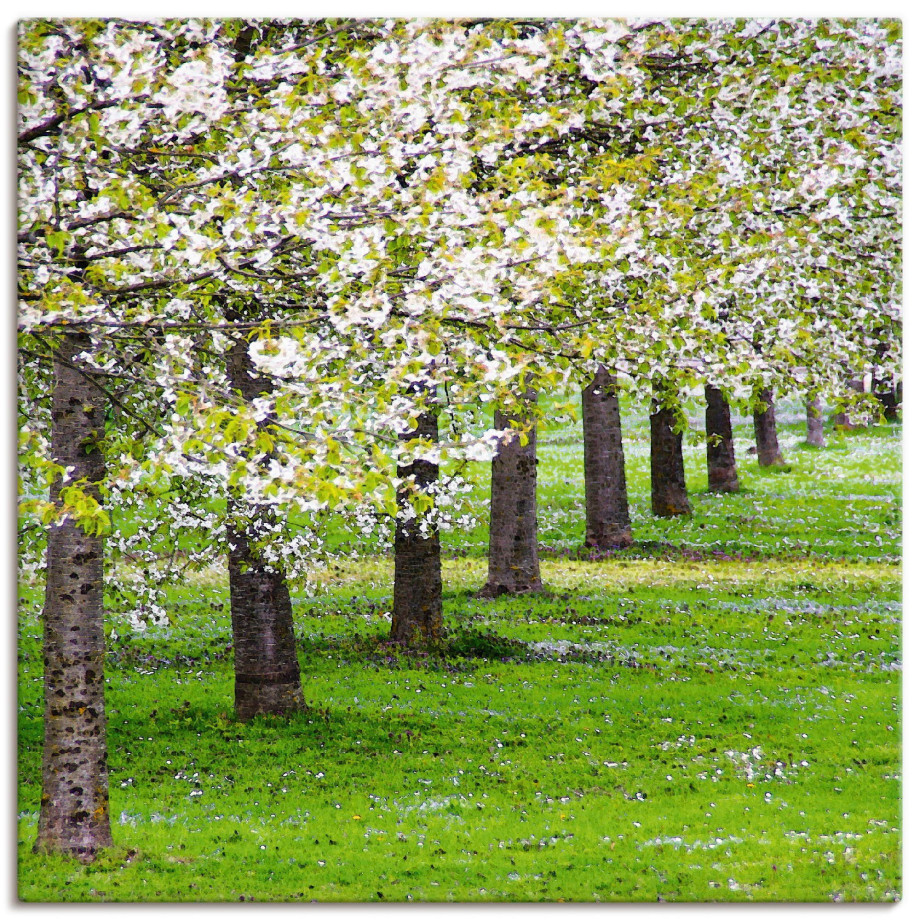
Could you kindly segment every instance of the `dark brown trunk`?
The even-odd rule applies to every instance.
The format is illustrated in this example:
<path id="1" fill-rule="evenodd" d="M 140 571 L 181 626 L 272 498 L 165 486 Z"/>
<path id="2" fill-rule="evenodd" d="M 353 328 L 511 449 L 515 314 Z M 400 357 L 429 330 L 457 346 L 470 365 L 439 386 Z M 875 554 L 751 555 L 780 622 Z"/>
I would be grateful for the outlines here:
<path id="1" fill-rule="evenodd" d="M 878 387 L 877 398 L 882 406 L 884 417 L 888 422 L 895 422 L 900 419 L 900 415 L 902 399 L 902 385 L 899 383 L 893 386 L 888 382 L 881 382 Z"/>
<path id="2" fill-rule="evenodd" d="M 537 480 L 536 432 L 534 424 L 525 432 L 526 444 L 522 446 L 520 433 L 515 432 L 507 442 L 502 442 L 492 461 L 488 581 L 480 592 L 482 596 L 492 597 L 508 593 L 516 594 L 542 591 L 537 543 L 536 493 Z M 509 429 L 512 418 L 496 410 L 494 421 L 495 429 Z"/>
<path id="3" fill-rule="evenodd" d="M 101 849 L 112 845 L 109 811 L 104 694 L 103 536 L 87 533 L 67 517 L 59 524 L 48 527 L 45 604 L 43 614 L 44 652 L 44 738 L 42 764 L 42 792 L 35 852 L 60 852 L 90 863 Z M 70 482 L 85 480 L 83 491 L 97 500 L 105 468 L 100 442 L 104 434 L 104 394 L 92 383 L 90 371 L 81 372 L 78 355 L 91 346 L 87 335 L 64 334 L 55 357 L 52 402 L 51 451 L 54 462 L 70 469 Z M 60 508 L 62 483 L 59 478 L 50 487 L 50 500 Z"/>
<path id="4" fill-rule="evenodd" d="M 657 516 L 666 517 L 692 514 L 692 510 L 686 488 L 682 450 L 682 432 L 676 431 L 676 416 L 673 410 L 657 399 L 653 399 L 650 420 L 651 443 L 650 448 L 651 482 L 651 497 L 652 511 Z"/>
<path id="5" fill-rule="evenodd" d="M 708 482 L 709 492 L 738 492 L 739 486 L 735 458 L 730 407 L 721 389 L 707 384 L 705 388 L 706 408 L 705 414 Z"/>
<path id="6" fill-rule="evenodd" d="M 615 377 L 610 374 L 605 367 L 600 366 L 590 384 L 582 392 L 585 491 L 586 507 L 586 546 L 607 550 L 625 547 L 633 542 L 629 512 L 620 414 Z"/>
<path id="7" fill-rule="evenodd" d="M 772 389 L 767 388 L 758 392 L 757 397 L 763 408 L 754 412 L 753 416 L 758 463 L 761 467 L 784 466 L 785 461 L 781 453 L 777 435 L 773 394 Z"/>
<path id="8" fill-rule="evenodd" d="M 303 709 L 305 705 L 296 646 L 291 600 L 284 572 L 267 565 L 257 545 L 259 538 L 272 526 L 273 516 L 271 509 L 243 503 L 232 497 L 227 503 L 230 520 L 238 516 L 249 523 L 231 527 L 228 533 L 230 595 L 235 677 L 235 713 L 239 720 L 246 721 L 258 715 L 286 715 Z M 271 381 L 255 374 L 245 339 L 239 339 L 227 355 L 228 376 L 232 387 L 248 402 L 271 390 Z"/>
<path id="9" fill-rule="evenodd" d="M 437 464 L 416 458 L 410 464 L 396 468 L 403 483 L 397 491 L 397 516 L 394 545 L 395 564 L 393 604 L 390 639 L 403 644 L 422 643 L 443 639 L 443 624 L 440 540 L 437 524 L 415 514 L 410 497 L 413 491 L 429 492 L 437 481 L 439 469 Z M 434 443 L 438 442 L 438 416 L 433 411 L 417 415 L 417 428 L 400 436 L 406 441 L 420 439 Z"/>
<path id="10" fill-rule="evenodd" d="M 823 415 L 822 406 L 820 398 L 816 396 L 806 401 L 806 444 L 816 447 L 825 447 L 826 445 L 823 430 Z"/>
<path id="11" fill-rule="evenodd" d="M 230 531 L 229 572 L 235 679 L 235 713 L 239 720 L 246 721 L 258 715 L 286 715 L 305 708 L 293 624 L 292 606 L 284 572 L 270 570 L 260 558 L 255 545 L 261 525 L 268 522 L 267 510 L 257 509 L 261 518 L 246 528 Z M 245 510 L 252 519 L 255 510 L 249 507 Z"/>

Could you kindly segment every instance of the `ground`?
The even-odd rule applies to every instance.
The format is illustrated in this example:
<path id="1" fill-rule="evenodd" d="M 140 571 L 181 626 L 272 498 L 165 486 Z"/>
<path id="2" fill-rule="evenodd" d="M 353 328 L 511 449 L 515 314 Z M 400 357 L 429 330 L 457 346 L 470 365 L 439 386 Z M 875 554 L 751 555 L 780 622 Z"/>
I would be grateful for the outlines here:
<path id="1" fill-rule="evenodd" d="M 659 522 L 649 512 L 646 427 L 640 409 L 626 413 L 626 452 L 636 548 L 603 559 L 586 559 L 581 551 L 581 444 L 573 423 L 553 424 L 540 439 L 540 520 L 545 594 L 527 598 L 476 599 L 486 573 L 484 553 L 488 465 L 472 498 L 481 520 L 471 533 L 445 535 L 445 617 L 450 639 L 423 656 L 400 653 L 385 643 L 392 560 L 383 555 L 342 556 L 316 576 L 317 588 L 295 595 L 295 615 L 308 711 L 287 724 L 270 719 L 242 725 L 232 720 L 232 665 L 226 577 L 219 569 L 204 572 L 169 596 L 170 627 L 138 631 L 122 613 L 111 615 L 108 696 L 112 819 L 117 848 L 91 867 L 33 854 L 40 784 L 41 710 L 40 581 L 24 581 L 20 589 L 19 895 L 23 900 L 492 901 L 548 900 L 891 901 L 901 897 L 901 708 L 900 427 L 831 434 L 825 451 L 804 446 L 804 411 L 783 403 L 779 429 L 790 472 L 761 472 L 747 450 L 754 440 L 750 425 L 738 422 L 736 447 L 744 492 L 729 496 L 706 495 L 704 446 L 692 437 L 685 454 L 694 518 Z"/>

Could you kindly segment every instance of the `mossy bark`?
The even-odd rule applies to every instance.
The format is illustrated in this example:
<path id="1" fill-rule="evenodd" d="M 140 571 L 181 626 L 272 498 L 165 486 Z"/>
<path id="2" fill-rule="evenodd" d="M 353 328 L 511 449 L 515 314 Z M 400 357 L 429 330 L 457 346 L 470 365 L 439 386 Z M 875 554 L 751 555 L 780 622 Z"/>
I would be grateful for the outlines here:
<path id="1" fill-rule="evenodd" d="M 663 395 L 653 397 L 650 422 L 651 505 L 654 515 L 662 517 L 689 515 L 692 511 L 686 487 L 682 449 L 682 432 L 677 429 L 677 417 L 675 411 L 666 404 Z"/>
<path id="2" fill-rule="evenodd" d="M 615 378 L 601 365 L 592 380 L 582 393 L 584 464 L 586 511 L 586 546 L 606 550 L 625 547 L 633 542 L 629 511 L 620 412 Z"/>
<path id="3" fill-rule="evenodd" d="M 739 483 L 735 458 L 730 406 L 723 393 L 717 386 L 705 385 L 706 410 L 705 414 L 708 486 L 710 492 L 720 492 L 733 493 L 739 491 Z"/>
<path id="4" fill-rule="evenodd" d="M 488 579 L 480 594 L 489 597 L 505 594 L 535 593 L 543 590 L 538 556 L 536 491 L 537 477 L 536 429 L 531 419 L 524 419 L 526 445 L 521 443 L 521 435 L 517 432 L 501 445 L 492 461 Z M 507 430 L 513 420 L 521 423 L 521 418 L 508 416 L 497 410 L 494 419 L 494 428 Z M 536 399 L 532 394 L 527 399 Z"/>
<path id="5" fill-rule="evenodd" d="M 112 845 L 109 808 L 104 689 L 105 644 L 103 610 L 104 537 L 88 533 L 67 517 L 47 529 L 46 582 L 43 618 L 44 700 L 44 734 L 42 764 L 42 790 L 35 852 L 66 854 L 88 864 L 101 850 Z M 101 444 L 104 433 L 105 396 L 92 381 L 92 371 L 81 365 L 79 355 L 91 347 L 88 335 L 66 334 L 60 337 L 53 363 L 51 454 L 55 462 L 70 469 L 69 481 L 82 484 L 83 492 L 98 500 L 105 467 Z M 50 500 L 61 508 L 61 478 L 51 483 Z"/>
<path id="6" fill-rule="evenodd" d="M 404 644 L 422 643 L 440 640 L 444 636 L 443 621 L 440 539 L 436 521 L 426 521 L 413 512 L 410 497 L 412 490 L 430 491 L 438 479 L 438 464 L 416 458 L 409 464 L 397 468 L 398 476 L 403 483 L 397 491 L 397 517 L 394 542 L 395 569 L 394 574 L 394 594 L 390 636 L 391 640 Z M 404 440 L 424 439 L 435 444 L 438 440 L 438 416 L 433 411 L 417 415 L 417 428 L 400 436 Z"/>
<path id="7" fill-rule="evenodd" d="M 231 527 L 228 534 L 230 595 L 234 656 L 236 718 L 246 721 L 258 715 L 286 715 L 303 709 L 305 705 L 296 645 L 291 601 L 285 573 L 263 559 L 257 542 L 271 529 L 274 522 L 271 509 L 252 505 L 233 497 L 228 502 L 228 513 L 242 523 Z M 227 353 L 227 368 L 230 384 L 247 402 L 271 391 L 272 381 L 256 373 L 248 352 L 248 342 L 241 336 Z"/>
<path id="8" fill-rule="evenodd" d="M 763 408 L 755 411 L 753 415 L 758 462 L 761 467 L 784 466 L 785 462 L 779 445 L 776 426 L 774 400 L 772 389 L 766 388 L 759 391 L 757 397 Z"/>

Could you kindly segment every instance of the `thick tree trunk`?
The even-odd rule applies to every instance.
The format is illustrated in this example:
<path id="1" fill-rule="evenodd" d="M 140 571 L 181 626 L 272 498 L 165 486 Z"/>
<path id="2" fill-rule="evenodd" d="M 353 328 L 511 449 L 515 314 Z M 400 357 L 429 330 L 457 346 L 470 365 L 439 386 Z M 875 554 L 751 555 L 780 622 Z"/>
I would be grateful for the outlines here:
<path id="1" fill-rule="evenodd" d="M 682 450 L 682 433 L 675 430 L 676 417 L 674 412 L 657 399 L 653 399 L 650 421 L 651 442 L 650 447 L 651 481 L 651 497 L 652 511 L 657 516 L 666 517 L 692 514 L 692 510 L 686 488 Z"/>
<path id="2" fill-rule="evenodd" d="M 762 389 L 757 395 L 764 407 L 763 411 L 755 411 L 753 415 L 758 462 L 761 467 L 784 466 L 785 461 L 781 453 L 777 435 L 773 394 L 772 389 Z"/>
<path id="3" fill-rule="evenodd" d="M 825 447 L 826 445 L 823 430 L 823 414 L 821 401 L 819 397 L 815 396 L 806 401 L 806 443 L 811 446 L 818 447 Z"/>
<path id="4" fill-rule="evenodd" d="M 412 510 L 410 496 L 412 489 L 402 485 L 397 492 L 397 517 L 394 546 L 395 561 L 394 594 L 390 638 L 403 644 L 436 641 L 443 638 L 442 590 L 440 540 L 437 525 L 419 518 Z M 423 492 L 430 491 L 438 477 L 438 464 L 416 458 L 409 465 L 397 467 L 400 480 L 412 480 L 415 488 Z M 400 436 L 407 441 L 419 438 L 436 443 L 438 439 L 438 416 L 433 411 L 417 415 L 417 428 Z"/>
<path id="5" fill-rule="evenodd" d="M 534 424 L 526 432 L 526 445 L 522 445 L 520 436 L 517 432 L 506 442 L 501 443 L 492 463 L 488 579 L 480 594 L 488 598 L 508 593 L 539 592 L 543 590 L 538 559 L 536 500 L 537 477 L 536 430 Z M 507 429 L 513 419 L 496 410 L 494 424 L 495 429 Z"/>
<path id="6" fill-rule="evenodd" d="M 708 484 L 710 492 L 738 492 L 739 486 L 735 458 L 730 406 L 719 388 L 707 384 L 705 388 L 706 408 L 705 418 L 706 424 L 706 433 Z"/>
<path id="7" fill-rule="evenodd" d="M 615 378 L 601 365 L 592 381 L 582 392 L 584 459 L 586 510 L 586 546 L 607 550 L 625 547 L 633 542 L 629 512 L 620 413 Z"/>
<path id="8" fill-rule="evenodd" d="M 303 709 L 304 702 L 294 629 L 292 607 L 285 574 L 271 569 L 261 557 L 256 543 L 261 533 L 272 525 L 271 509 L 244 505 L 232 498 L 228 503 L 228 512 L 238 511 L 249 524 L 232 528 L 228 535 L 230 547 L 229 556 L 230 597 L 234 652 L 236 718 L 245 721 L 262 714 L 283 715 Z M 240 338 L 227 354 L 227 368 L 231 386 L 249 401 L 271 390 L 271 381 L 256 374 L 248 353 L 248 343 Z"/>
<path id="9" fill-rule="evenodd" d="M 285 576 L 282 572 L 272 571 L 262 562 L 254 545 L 260 524 L 267 523 L 267 512 L 259 508 L 262 519 L 249 528 L 233 530 L 230 535 L 229 568 L 231 613 L 234 653 L 235 687 L 235 713 L 239 720 L 246 721 L 258 715 L 286 715 L 305 708 L 293 623 L 292 607 Z M 251 517 L 253 508 L 246 510 Z"/>
<path id="10" fill-rule="evenodd" d="M 45 602 L 43 616 L 44 648 L 44 739 L 42 765 L 42 792 L 35 852 L 60 852 L 90 863 L 101 849 L 112 845 L 109 813 L 104 694 L 103 537 L 89 534 L 67 518 L 48 529 Z M 64 334 L 55 357 L 52 402 L 51 453 L 55 462 L 70 469 L 70 482 L 86 481 L 82 490 L 98 500 L 98 484 L 104 476 L 104 459 L 99 445 L 104 433 L 104 394 L 92 383 L 91 372 L 79 369 L 79 354 L 90 347 L 87 335 Z M 50 500 L 60 507 L 61 479 L 51 485 Z"/>

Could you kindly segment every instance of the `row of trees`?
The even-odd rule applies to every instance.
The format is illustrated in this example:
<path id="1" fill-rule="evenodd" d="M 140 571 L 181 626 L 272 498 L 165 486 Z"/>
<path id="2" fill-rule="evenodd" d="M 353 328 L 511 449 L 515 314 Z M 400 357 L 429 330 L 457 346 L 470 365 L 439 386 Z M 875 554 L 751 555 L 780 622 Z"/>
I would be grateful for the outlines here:
<path id="1" fill-rule="evenodd" d="M 618 431 L 617 387 L 651 397 L 656 513 L 679 513 L 680 402 L 704 383 L 724 487 L 731 487 L 726 392 L 763 417 L 763 450 L 768 450 L 773 392 L 842 398 L 853 375 L 868 373 L 894 387 L 899 373 L 900 43 L 897 23 L 885 21 L 134 21 L 24 21 L 19 36 L 20 461 L 25 563 L 38 552 L 45 558 L 45 743 L 38 847 L 90 858 L 110 841 L 104 759 L 103 560 L 126 556 L 152 573 L 163 563 L 156 535 L 201 534 L 195 565 L 228 554 L 239 718 L 303 706 L 287 580 L 320 550 L 320 531 L 303 524 L 340 511 L 360 524 L 383 514 L 396 522 L 393 639 L 437 638 L 441 630 L 438 528 L 449 522 L 467 463 L 492 460 L 493 506 L 487 593 L 540 588 L 536 546 L 519 536 L 534 520 L 536 396 L 576 382 L 583 391 L 589 507 L 588 542 L 600 546 L 625 543 L 629 525 Z M 483 432 L 472 423 L 482 403 L 495 406 L 494 426 Z"/>

